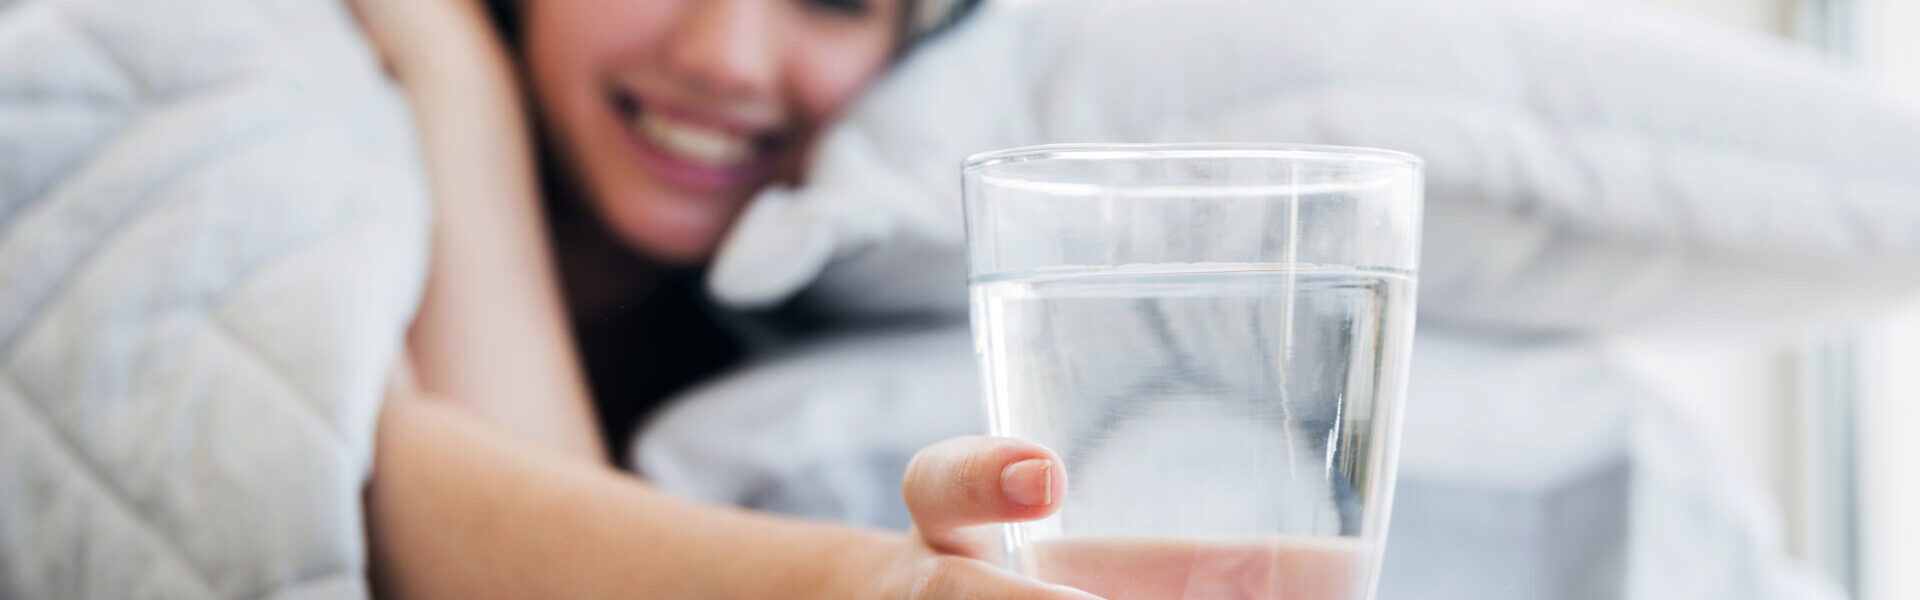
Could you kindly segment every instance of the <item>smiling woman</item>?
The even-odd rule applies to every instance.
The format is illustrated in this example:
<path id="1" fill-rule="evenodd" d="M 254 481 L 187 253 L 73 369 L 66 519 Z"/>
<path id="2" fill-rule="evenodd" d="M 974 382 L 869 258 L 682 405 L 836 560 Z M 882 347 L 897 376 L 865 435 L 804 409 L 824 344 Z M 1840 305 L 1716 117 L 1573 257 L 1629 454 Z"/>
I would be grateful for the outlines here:
<path id="1" fill-rule="evenodd" d="M 553 242 L 565 306 L 579 336 L 605 443 L 616 444 L 662 398 L 733 360 L 740 350 L 690 284 L 749 198 L 769 183 L 792 180 L 818 132 L 911 43 L 965 14 L 970 0 L 491 0 L 485 4 L 512 51 L 503 55 L 478 23 L 447 25 L 449 12 L 472 15 L 480 0 L 354 1 L 412 99 L 424 133 L 440 206 L 434 280 L 414 336 L 426 381 L 439 381 L 476 406 L 513 393 L 436 375 L 491 363 L 486 373 L 521 373 L 512 340 L 536 339 L 546 324 L 488 338 L 547 310 L 527 281 L 553 278 L 522 246 Z M 578 429 L 526 411 L 500 409 L 507 422 L 547 438 L 570 439 Z M 539 145 L 521 139 L 519 96 L 532 100 Z M 547 348 L 535 362 L 572 362 L 564 348 Z M 508 94 L 513 82 L 499 66 L 515 65 L 527 90 Z M 545 167 L 544 185 L 532 185 L 528 157 Z M 527 207 L 545 207 L 550 232 L 526 230 L 542 220 Z M 528 383 L 517 388 L 525 396 L 540 389 Z M 529 204 L 510 196 L 545 196 Z"/>
<path id="2" fill-rule="evenodd" d="M 548 137 L 596 215 L 629 247 L 665 263 L 688 266 L 710 256 L 725 230 L 754 191 L 776 178 L 789 177 L 814 133 L 884 68 L 900 39 L 901 0 L 763 0 L 599 2 L 533 0 L 524 6 L 523 47 L 526 68 Z"/>
<path id="3" fill-rule="evenodd" d="M 769 182 L 792 179 L 811 141 L 828 121 L 883 70 L 908 40 L 949 20 L 971 2 L 888 0 L 664 0 L 609 2 L 522 0 L 515 11 L 524 65 L 550 148 L 592 212 L 626 247 L 667 265 L 690 266 L 708 259 L 748 198 Z"/>
<path id="4" fill-rule="evenodd" d="M 537 119 L 546 171 L 546 199 L 568 310 L 585 360 L 605 443 L 617 446 L 660 400 L 732 362 L 742 353 L 739 344 L 708 308 L 695 282 L 750 198 L 771 183 L 794 183 L 819 132 L 914 42 L 953 23 L 977 2 L 968 0 L 490 0 L 495 20 L 513 44 Z"/>
<path id="5" fill-rule="evenodd" d="M 554 245 L 565 315 L 575 326 L 605 444 L 619 444 L 658 401 L 737 359 L 741 347 L 714 316 L 692 283 L 749 198 L 770 182 L 791 182 L 818 132 L 912 43 L 954 22 L 973 6 L 971 0 L 515 0 L 353 1 L 354 7 L 411 97 L 424 132 L 440 205 L 434 281 L 426 303 L 464 306 L 454 310 L 424 310 L 416 326 L 415 345 L 438 348 L 420 369 L 478 404 L 516 394 L 433 374 L 491 362 L 483 372 L 520 372 L 518 354 L 493 349 L 537 336 L 547 323 L 495 338 L 478 332 L 511 330 L 528 313 L 546 314 L 540 286 L 524 286 L 524 278 L 553 279 L 544 251 L 530 255 L 519 247 Z M 513 423 L 565 440 L 580 428 L 520 410 L 499 410 Z M 535 352 L 534 362 L 573 363 L 565 347 Z M 521 97 L 534 101 L 532 128 L 520 123 Z M 527 90 L 515 94 L 507 66 L 516 67 Z M 514 317 L 442 319 L 450 314 L 506 314 Z M 525 129 L 537 130 L 545 144 L 526 144 Z M 443 322 L 470 320 L 489 323 L 483 328 Z M 526 168 L 529 161 L 546 167 L 541 178 Z M 504 46 L 490 39 L 489 28 L 507 39 Z M 524 210 L 545 207 L 546 219 Z M 521 203 L 498 195 L 535 197 Z M 545 220 L 549 231 L 526 229 Z"/>
<path id="6" fill-rule="evenodd" d="M 373 480 L 367 491 L 370 537 L 379 583 L 395 595 L 436 597 L 1031 598 L 1062 600 L 1087 596 L 1007 574 L 986 563 L 970 526 L 1040 518 L 1053 511 L 1067 492 L 1054 478 L 1013 476 L 1012 465 L 1058 462 L 1048 450 L 1013 440 L 963 437 L 931 447 L 907 470 L 905 490 L 918 532 L 906 535 L 787 520 L 680 500 L 605 468 L 576 357 L 643 378 L 688 380 L 725 353 L 706 352 L 723 334 L 701 303 L 672 282 L 707 258 L 742 206 L 760 187 L 791 177 L 819 130 L 889 64 L 930 19 L 902 0 L 527 0 L 512 6 L 527 94 L 515 94 L 510 55 L 487 28 L 479 0 L 354 0 L 354 6 L 410 99 L 433 188 L 436 221 L 429 281 L 379 421 Z M 519 98 L 534 98 L 553 166 L 543 201 Z M 593 399 L 605 416 L 609 406 L 640 407 L 664 394 L 661 387 L 606 385 L 596 376 Z M 577 330 L 622 343 L 574 346 L 563 323 L 571 316 Z M 541 228 L 543 205 L 554 226 Z"/>

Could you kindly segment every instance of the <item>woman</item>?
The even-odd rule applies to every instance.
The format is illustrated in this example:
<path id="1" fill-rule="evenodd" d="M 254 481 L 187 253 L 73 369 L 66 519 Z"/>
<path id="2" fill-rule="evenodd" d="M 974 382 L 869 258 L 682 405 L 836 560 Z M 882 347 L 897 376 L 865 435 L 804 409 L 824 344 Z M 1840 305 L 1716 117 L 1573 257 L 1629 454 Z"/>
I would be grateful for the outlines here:
<path id="1" fill-rule="evenodd" d="M 1000 598 L 1083 598 L 1087 595 L 1010 576 L 973 557 L 985 557 L 977 524 L 1038 518 L 1053 511 L 1066 490 L 1056 458 L 1044 449 L 1010 440 L 966 438 L 930 446 L 910 466 L 905 491 L 917 533 L 902 535 L 784 519 L 674 499 L 608 467 L 592 418 L 549 253 L 532 153 L 507 52 L 491 34 L 479 0 L 354 0 L 356 10 L 414 107 L 438 208 L 432 275 L 409 341 L 409 364 L 398 370 L 380 419 L 373 481 L 367 495 L 376 579 L 388 593 L 425 597 Z M 557 224 L 575 320 L 584 322 L 669 292 L 675 272 L 707 258 L 746 199 L 770 182 L 791 179 L 816 133 L 899 53 L 933 8 L 902 0 L 522 0 L 517 5 L 521 63 L 561 180 Z"/>

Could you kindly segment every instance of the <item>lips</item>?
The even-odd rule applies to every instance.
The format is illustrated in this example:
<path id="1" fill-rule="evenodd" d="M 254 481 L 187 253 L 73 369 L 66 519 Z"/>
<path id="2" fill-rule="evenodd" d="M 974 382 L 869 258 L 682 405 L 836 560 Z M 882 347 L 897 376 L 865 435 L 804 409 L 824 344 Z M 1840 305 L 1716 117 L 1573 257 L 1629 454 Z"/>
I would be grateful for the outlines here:
<path id="1" fill-rule="evenodd" d="M 782 138 L 774 128 L 761 127 L 687 108 L 654 101 L 623 89 L 612 93 L 613 108 L 624 126 L 626 136 L 646 168 L 678 186 L 700 192 L 715 193 L 737 190 L 760 181 L 768 171 Z"/>

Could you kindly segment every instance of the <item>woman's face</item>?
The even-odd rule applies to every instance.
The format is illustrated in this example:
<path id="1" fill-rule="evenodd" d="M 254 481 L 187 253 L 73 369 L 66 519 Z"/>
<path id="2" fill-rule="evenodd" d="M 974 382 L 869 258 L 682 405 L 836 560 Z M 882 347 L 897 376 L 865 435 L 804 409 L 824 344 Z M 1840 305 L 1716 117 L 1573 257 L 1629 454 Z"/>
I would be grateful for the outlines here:
<path id="1" fill-rule="evenodd" d="M 630 246 L 655 258 L 677 264 L 695 264 L 709 257 L 748 197 L 771 180 L 792 175 L 803 152 L 825 123 L 885 67 L 897 41 L 902 0 L 525 0 L 523 40 L 529 74 L 546 129 L 598 216 Z"/>

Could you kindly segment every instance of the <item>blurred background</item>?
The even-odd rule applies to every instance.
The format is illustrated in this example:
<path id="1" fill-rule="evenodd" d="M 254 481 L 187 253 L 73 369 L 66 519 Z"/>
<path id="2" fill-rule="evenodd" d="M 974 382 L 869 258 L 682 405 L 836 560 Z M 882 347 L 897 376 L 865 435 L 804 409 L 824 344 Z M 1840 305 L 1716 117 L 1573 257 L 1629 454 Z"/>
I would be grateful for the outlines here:
<path id="1" fill-rule="evenodd" d="M 1920 439 L 1912 435 L 1911 424 L 1920 422 L 1920 371 L 1920 306 L 1898 317 L 1850 331 L 1834 331 L 1783 346 L 1730 343 L 1711 347 L 1665 340 L 1623 339 L 1616 342 L 1619 358 L 1667 389 L 1690 420 L 1769 487 L 1785 511 L 1791 553 L 1821 569 L 1862 600 L 1920 599 L 1920 571 L 1911 568 L 1920 557 L 1920 519 L 1904 507 L 1920 506 L 1920 471 L 1912 463 L 1920 454 Z M 1683 11 L 1709 20 L 1808 45 L 1829 56 L 1863 67 L 1907 96 L 1920 102 L 1920 2 L 1918 0 L 1637 0 Z"/>

